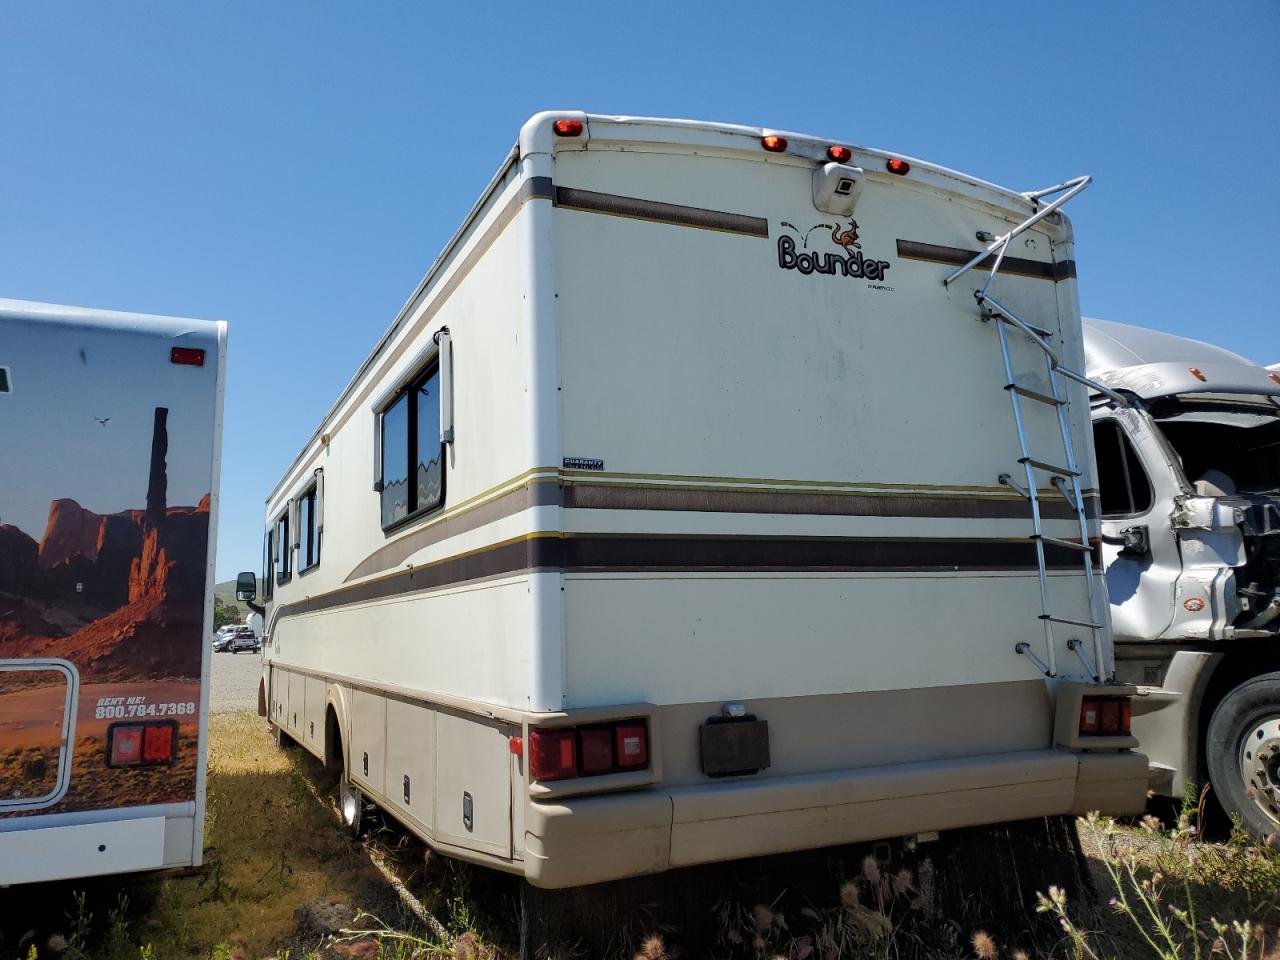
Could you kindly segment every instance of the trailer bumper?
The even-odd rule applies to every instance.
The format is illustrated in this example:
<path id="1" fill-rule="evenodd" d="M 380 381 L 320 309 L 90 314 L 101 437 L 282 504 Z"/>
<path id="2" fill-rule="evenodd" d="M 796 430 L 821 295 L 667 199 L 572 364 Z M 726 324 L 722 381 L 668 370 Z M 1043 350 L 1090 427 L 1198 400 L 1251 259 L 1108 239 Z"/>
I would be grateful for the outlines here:
<path id="1" fill-rule="evenodd" d="M 1046 816 L 1080 814 L 1096 810 L 1112 815 L 1135 814 L 1144 809 L 1147 780 L 1147 758 L 1135 752 L 1092 753 L 1043 750 L 816 773 L 769 779 L 747 779 L 606 796 L 572 798 L 550 803 L 530 802 L 526 817 L 524 873 L 531 884 L 548 889 L 575 886 L 664 871 L 671 868 Z"/>

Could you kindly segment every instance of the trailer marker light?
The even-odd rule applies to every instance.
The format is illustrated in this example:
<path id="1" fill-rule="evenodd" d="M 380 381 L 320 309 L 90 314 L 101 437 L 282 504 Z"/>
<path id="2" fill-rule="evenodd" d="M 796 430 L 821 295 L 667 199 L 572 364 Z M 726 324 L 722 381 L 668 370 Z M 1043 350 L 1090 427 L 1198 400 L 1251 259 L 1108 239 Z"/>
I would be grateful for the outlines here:
<path id="1" fill-rule="evenodd" d="M 783 152 L 787 149 L 788 141 L 783 137 L 776 135 L 766 135 L 761 138 L 761 143 L 764 149 L 771 152 Z"/>
<path id="2" fill-rule="evenodd" d="M 547 730 L 531 729 L 529 735 L 529 770 L 533 779 L 546 781 L 564 779 L 575 777 L 577 772 L 575 743 L 577 734 L 573 727 Z"/>
<path id="3" fill-rule="evenodd" d="M 618 767 L 626 769 L 644 767 L 648 765 L 647 730 L 643 723 L 633 723 L 631 724 L 619 724 L 615 729 L 615 744 Z"/>
<path id="4" fill-rule="evenodd" d="M 577 119 L 559 119 L 554 121 L 553 128 L 556 135 L 563 137 L 576 137 L 581 135 L 585 126 L 582 121 Z"/>
<path id="5" fill-rule="evenodd" d="M 892 158 L 886 161 L 886 169 L 891 173 L 898 175 L 906 175 L 910 170 L 910 166 L 908 162 L 904 160 L 896 158 Z"/>
<path id="6" fill-rule="evenodd" d="M 1079 734 L 1083 736 L 1128 736 L 1130 732 L 1132 707 L 1129 697 L 1083 697 L 1081 704 Z"/>
<path id="7" fill-rule="evenodd" d="M 607 773 L 613 768 L 613 731 L 611 727 L 592 727 L 579 730 L 580 744 L 580 755 L 579 772 L 584 775 Z"/>
<path id="8" fill-rule="evenodd" d="M 174 747 L 174 727 L 168 724 L 145 727 L 143 734 L 142 760 L 147 763 L 167 763 L 173 759 Z"/>
<path id="9" fill-rule="evenodd" d="M 171 363 L 179 365 L 190 365 L 200 367 L 204 366 L 205 353 L 203 349 L 176 347 L 171 349 Z"/>
<path id="10" fill-rule="evenodd" d="M 832 145 L 827 148 L 826 153 L 830 160 L 839 163 L 847 163 L 852 157 L 852 153 L 851 149 L 845 146 L 837 145 Z"/>
<path id="11" fill-rule="evenodd" d="M 518 736 L 514 736 L 509 739 L 509 750 L 512 755 L 517 756 L 524 756 L 524 739 Z"/>
<path id="12" fill-rule="evenodd" d="M 109 766 L 124 766 L 138 764 L 142 758 L 143 727 L 134 725 L 114 728 L 110 737 L 109 760 Z"/>
<path id="13" fill-rule="evenodd" d="M 1188 372 L 1199 381 L 1204 382 L 1207 380 L 1206 376 L 1198 367 L 1189 367 Z"/>

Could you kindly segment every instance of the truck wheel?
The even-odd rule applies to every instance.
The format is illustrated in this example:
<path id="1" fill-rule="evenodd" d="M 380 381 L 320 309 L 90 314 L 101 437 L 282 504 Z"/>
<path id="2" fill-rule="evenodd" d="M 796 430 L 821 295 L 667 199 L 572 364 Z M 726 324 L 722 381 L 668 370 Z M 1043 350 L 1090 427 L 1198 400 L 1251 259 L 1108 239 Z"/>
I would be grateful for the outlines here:
<path id="1" fill-rule="evenodd" d="M 1228 814 L 1239 814 L 1245 828 L 1258 840 L 1280 831 L 1280 671 L 1256 677 L 1231 691 L 1217 706 L 1209 724 L 1206 748 L 1210 782 Z"/>

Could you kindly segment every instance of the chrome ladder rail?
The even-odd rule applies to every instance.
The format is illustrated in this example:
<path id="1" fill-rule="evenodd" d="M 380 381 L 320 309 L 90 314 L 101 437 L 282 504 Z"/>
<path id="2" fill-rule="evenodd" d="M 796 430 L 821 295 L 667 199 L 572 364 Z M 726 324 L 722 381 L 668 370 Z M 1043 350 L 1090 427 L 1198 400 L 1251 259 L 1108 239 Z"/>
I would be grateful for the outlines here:
<path id="1" fill-rule="evenodd" d="M 1006 473 L 1000 474 L 998 480 L 1030 502 L 1033 528 L 1030 538 L 1035 546 L 1046 657 L 1042 660 L 1025 641 L 1015 644 L 1015 652 L 1028 657 L 1047 677 L 1057 676 L 1054 624 L 1078 627 L 1091 633 L 1092 659 L 1085 651 L 1085 644 L 1075 636 L 1066 643 L 1096 682 L 1103 682 L 1107 664 L 1103 643 L 1100 605 L 1081 482 L 1081 472 L 1071 439 L 1069 413 L 1070 403 L 1063 380 L 1083 385 L 1125 406 L 1125 397 L 1062 365 L 1060 357 L 1050 342 L 1051 332 L 1023 321 L 988 293 L 1002 264 L 1010 242 L 1086 188 L 1092 178 L 1079 177 L 1046 189 L 1023 194 L 1034 202 L 1056 193 L 1063 194 L 1009 231 L 943 279 L 946 286 L 994 253 L 995 257 L 984 285 L 974 293 L 982 322 L 995 321 L 1006 380 L 1004 388 L 1010 396 L 1025 486 Z M 1086 620 L 1065 617 L 1051 612 L 1046 550 L 1047 545 L 1076 552 L 1082 563 L 1090 619 Z M 1057 464 L 1037 459 L 1031 454 L 1022 404 L 1025 400 L 1055 407 L 1065 463 Z M 1012 327 L 1026 336 L 1043 353 L 1049 387 L 1048 392 L 1032 389 L 1016 381 L 1007 328 Z M 1079 542 L 1045 535 L 1038 474 L 1048 474 L 1050 483 L 1070 506 L 1077 520 Z"/>

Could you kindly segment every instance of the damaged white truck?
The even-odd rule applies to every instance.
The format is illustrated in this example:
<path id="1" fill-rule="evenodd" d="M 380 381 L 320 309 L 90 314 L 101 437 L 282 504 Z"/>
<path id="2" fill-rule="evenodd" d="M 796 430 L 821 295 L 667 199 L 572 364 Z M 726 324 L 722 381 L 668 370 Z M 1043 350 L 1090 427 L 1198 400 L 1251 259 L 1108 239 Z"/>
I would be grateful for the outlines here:
<path id="1" fill-rule="evenodd" d="M 1151 787 L 1157 794 L 1178 797 L 1189 783 L 1209 782 L 1227 813 L 1238 815 L 1255 837 L 1280 832 L 1280 509 L 1280 374 L 1216 346 L 1142 328 L 1085 318 L 1087 376 L 1125 398 L 1123 404 L 1095 392 L 1093 411 L 1106 571 L 1119 679 L 1138 685 L 1131 725 L 1151 763 Z"/>

